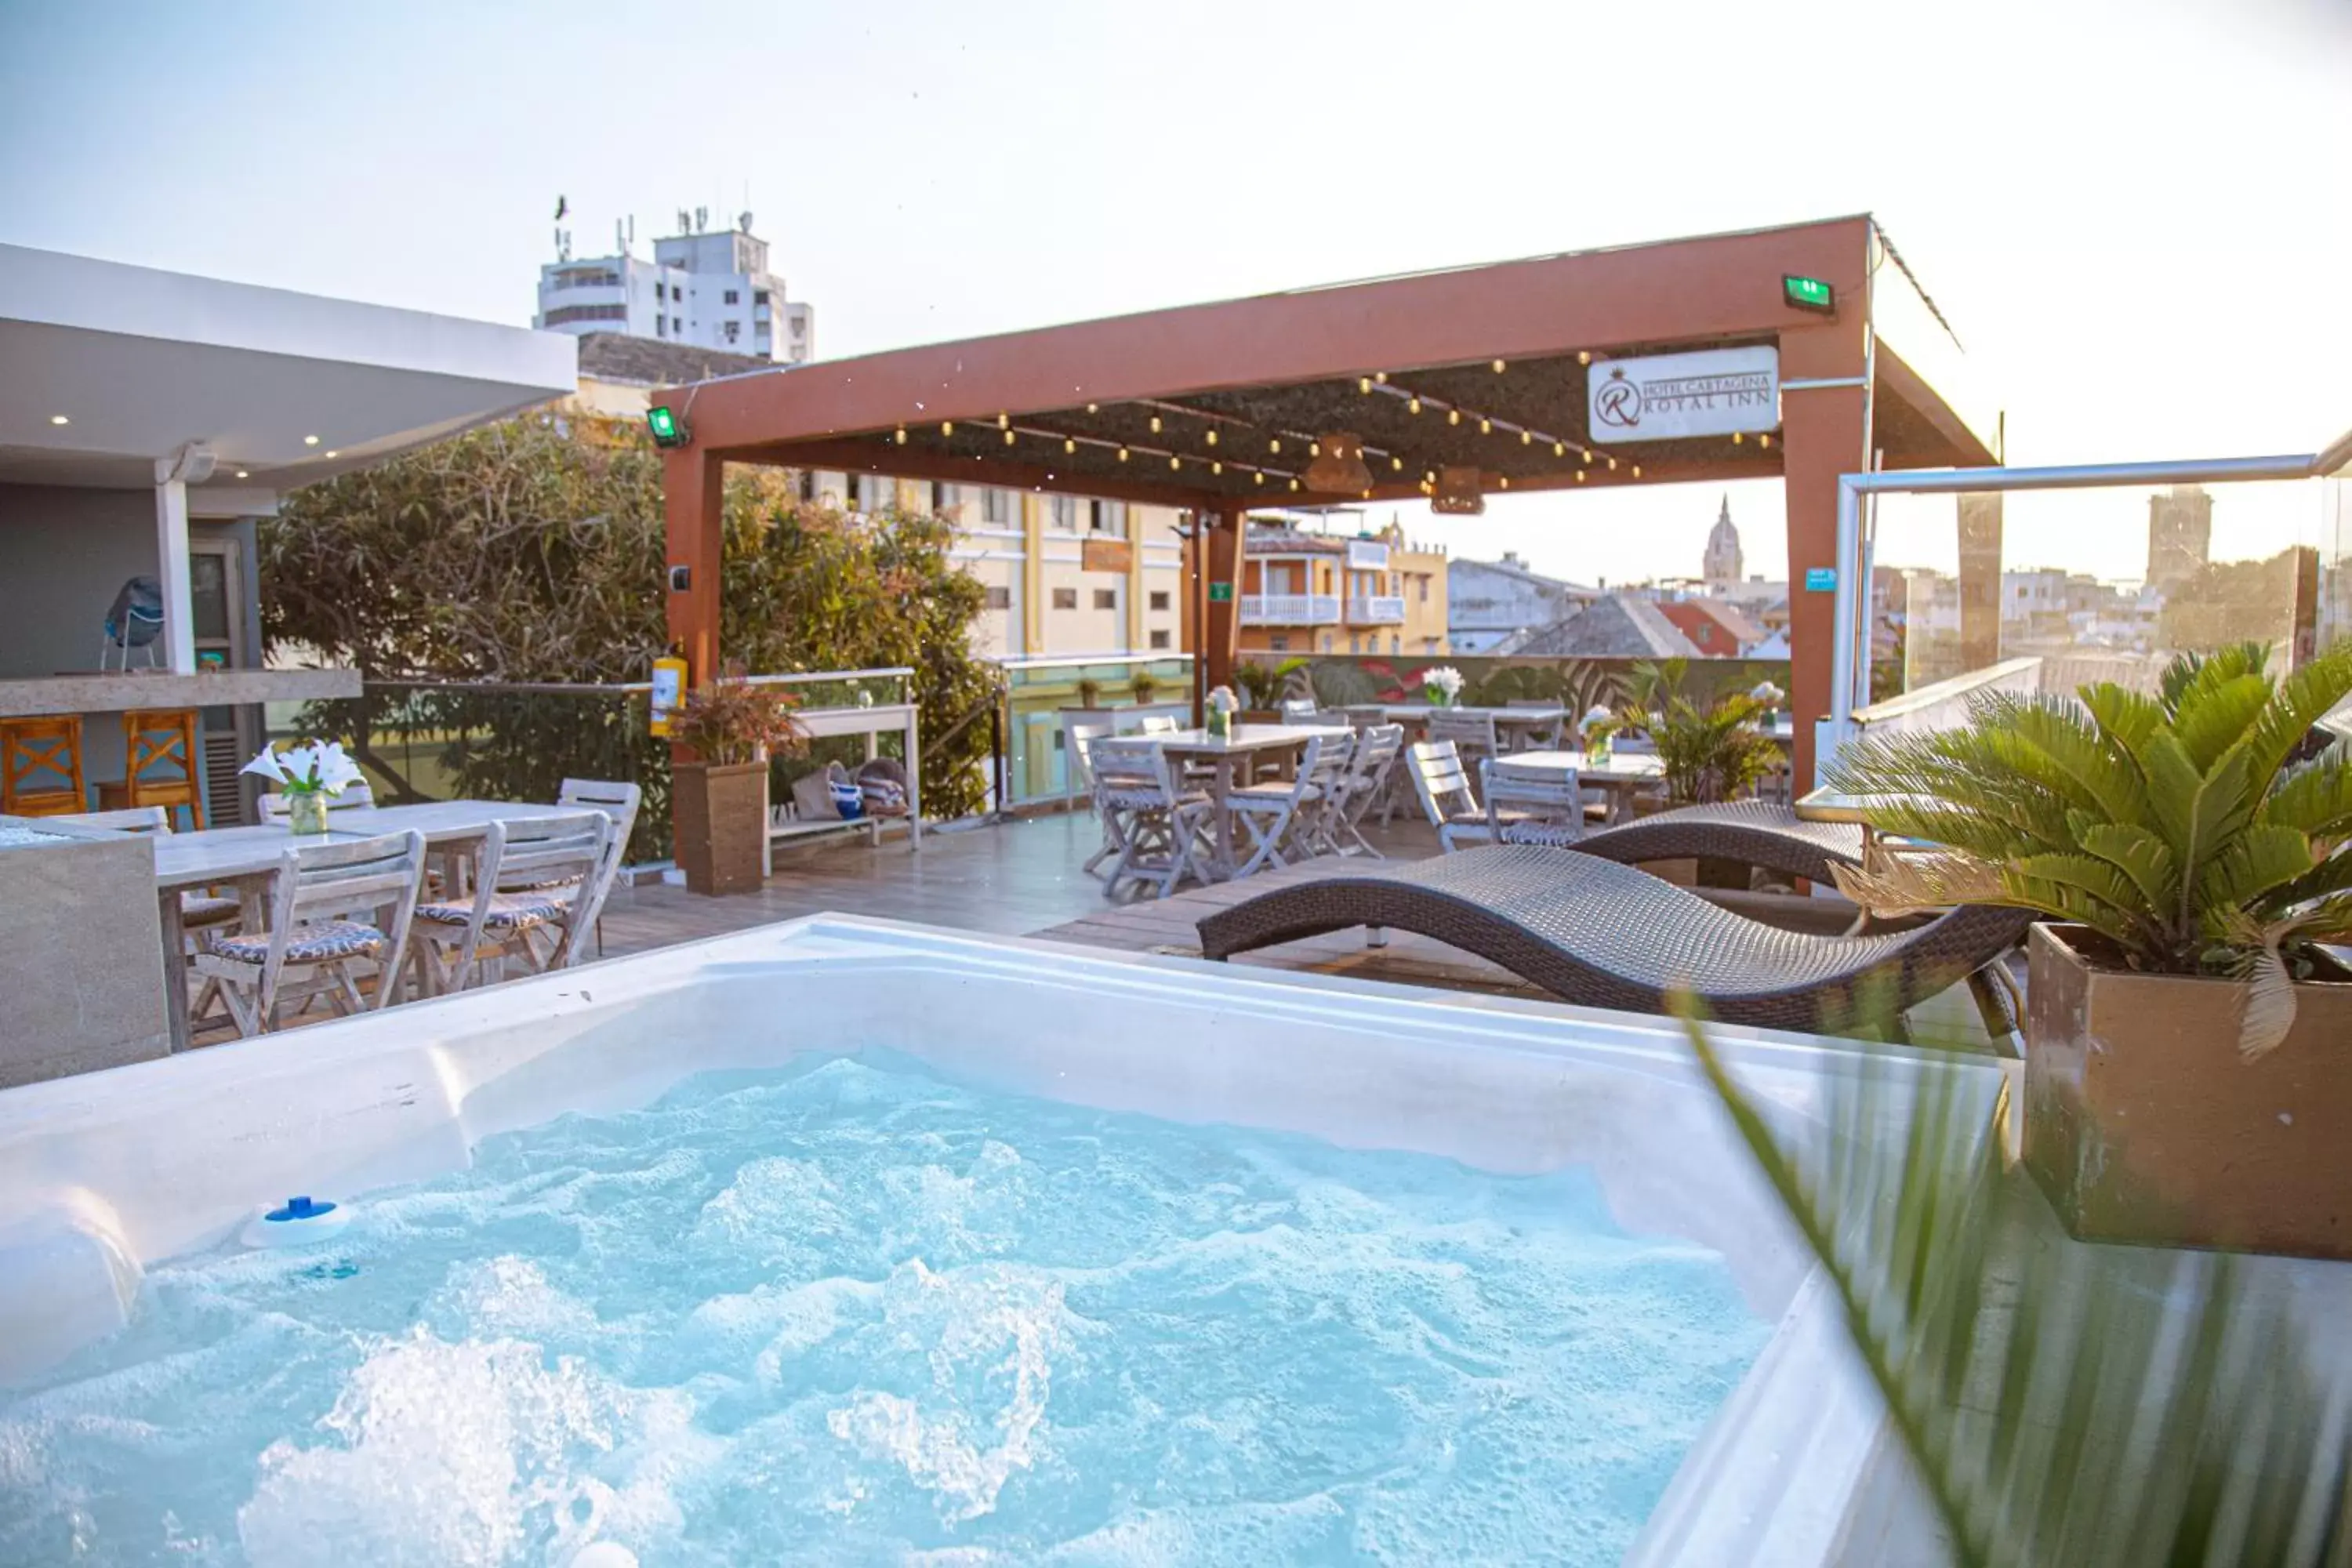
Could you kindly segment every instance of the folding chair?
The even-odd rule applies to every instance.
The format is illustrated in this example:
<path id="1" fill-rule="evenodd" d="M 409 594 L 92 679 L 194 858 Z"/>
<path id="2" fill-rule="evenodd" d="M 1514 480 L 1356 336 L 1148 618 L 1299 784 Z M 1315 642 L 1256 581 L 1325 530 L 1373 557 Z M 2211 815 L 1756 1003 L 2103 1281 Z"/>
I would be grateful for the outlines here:
<path id="1" fill-rule="evenodd" d="M 325 995 L 339 1014 L 387 1006 L 395 996 L 425 861 L 425 837 L 414 830 L 361 840 L 289 845 L 272 879 L 267 931 L 212 933 L 194 958 L 195 970 L 206 981 L 194 1012 L 201 1016 L 215 994 L 223 1000 L 241 1036 L 251 1037 L 276 1027 L 282 1004 Z M 372 1004 L 359 989 L 354 965 L 373 963 L 377 993 Z"/>
<path id="2" fill-rule="evenodd" d="M 601 809 L 573 813 L 491 822 L 476 855 L 471 900 L 446 899 L 421 903 L 415 910 L 424 940 L 417 952 L 420 983 L 426 994 L 486 981 L 488 963 L 520 956 L 532 973 L 570 966 L 577 961 L 580 938 L 593 921 L 597 896 L 605 879 L 615 825 Z M 534 942 L 535 932 L 551 936 L 544 951 Z M 437 950 L 449 952 L 446 968 Z"/>

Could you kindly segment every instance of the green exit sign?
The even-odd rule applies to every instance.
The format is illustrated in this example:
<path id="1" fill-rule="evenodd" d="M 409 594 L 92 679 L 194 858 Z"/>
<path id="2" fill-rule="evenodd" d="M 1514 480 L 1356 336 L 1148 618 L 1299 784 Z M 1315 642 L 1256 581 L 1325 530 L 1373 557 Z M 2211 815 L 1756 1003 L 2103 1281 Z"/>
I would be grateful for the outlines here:
<path id="1" fill-rule="evenodd" d="M 1834 311 L 1834 292 L 1832 285 L 1825 280 L 1793 275 L 1783 275 L 1784 301 L 1792 308 L 1830 314 Z"/>
<path id="2" fill-rule="evenodd" d="M 1234 598 L 1234 584 L 1230 582 L 1220 582 L 1213 581 L 1208 585 L 1208 597 L 1211 603 L 1230 603 Z"/>
<path id="3" fill-rule="evenodd" d="M 687 446 L 691 438 L 686 420 L 666 406 L 656 405 L 647 409 L 646 425 L 656 445 L 662 447 L 676 447 Z"/>

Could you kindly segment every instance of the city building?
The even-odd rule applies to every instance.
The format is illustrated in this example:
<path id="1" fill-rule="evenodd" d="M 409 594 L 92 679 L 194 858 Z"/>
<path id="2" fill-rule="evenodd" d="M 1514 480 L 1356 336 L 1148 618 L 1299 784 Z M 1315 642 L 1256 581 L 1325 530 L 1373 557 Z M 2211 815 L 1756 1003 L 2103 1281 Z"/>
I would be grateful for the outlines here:
<path id="1" fill-rule="evenodd" d="M 1447 630 L 1451 652 L 1468 655 L 1492 652 L 1511 637 L 1556 625 L 1601 595 L 1601 590 L 1536 574 L 1522 563 L 1516 552 L 1505 552 L 1497 562 L 1454 561 L 1446 575 Z"/>
<path id="2" fill-rule="evenodd" d="M 751 213 L 741 214 L 737 228 L 708 231 L 706 212 L 679 213 L 681 234 L 656 240 L 652 260 L 635 256 L 623 231 L 614 254 L 586 259 L 571 257 L 569 232 L 558 230 L 558 259 L 541 268 L 534 327 L 576 334 L 607 332 L 743 354 L 766 363 L 802 363 L 814 357 L 814 311 L 809 305 L 787 300 L 784 279 L 771 271 L 768 243 L 751 233 Z"/>
<path id="3" fill-rule="evenodd" d="M 1411 545 L 1393 519 L 1386 530 L 1350 535 L 1307 531 L 1297 519 L 1252 515 L 1243 542 L 1243 578 L 1239 589 L 1240 651 L 1279 654 L 1431 655 L 1447 653 L 1448 565 L 1442 551 Z"/>
<path id="4" fill-rule="evenodd" d="M 1712 528 L 1703 557 L 1702 577 L 1711 589 L 1741 583 L 1744 573 L 1744 559 L 1738 531 L 1729 516 L 1727 492 L 1722 498 L 1717 519 Z"/>
<path id="5" fill-rule="evenodd" d="M 567 405 L 574 410 L 632 422 L 643 421 L 653 394 L 667 387 L 772 367 L 771 362 L 749 355 L 611 331 L 578 333 L 578 389 Z"/>
<path id="6" fill-rule="evenodd" d="M 2168 588 L 2193 577 L 2209 561 L 2211 529 L 2212 498 L 2200 485 L 2175 485 L 2166 494 L 2149 496 L 2147 564 L 2144 581 L 2158 588 Z"/>
<path id="7" fill-rule="evenodd" d="M 1491 650 L 1497 655 L 1547 658 L 1629 658 L 1649 659 L 1701 657 L 1700 651 L 1665 615 L 1659 602 L 1623 592 L 1599 597 L 1558 624 L 1516 635 Z"/>
<path id="8" fill-rule="evenodd" d="M 1767 632 L 1737 605 L 1725 600 L 1703 597 L 1654 601 L 1660 613 L 1689 639 L 1703 658 L 1739 658 L 1766 639 Z"/>

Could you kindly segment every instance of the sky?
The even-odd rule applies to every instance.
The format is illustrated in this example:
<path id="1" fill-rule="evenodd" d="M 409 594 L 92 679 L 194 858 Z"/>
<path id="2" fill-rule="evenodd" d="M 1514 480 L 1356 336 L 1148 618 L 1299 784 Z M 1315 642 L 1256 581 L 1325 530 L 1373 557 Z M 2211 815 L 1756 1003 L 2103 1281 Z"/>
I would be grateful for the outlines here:
<path id="1" fill-rule="evenodd" d="M 560 194 L 581 256 L 608 250 L 614 220 L 635 215 L 641 254 L 683 207 L 752 213 L 793 298 L 813 302 L 824 357 L 1353 278 L 1871 210 L 1900 246 L 2005 408 L 2011 460 L 2041 464 L 2313 450 L 2352 425 L 2351 0 L 1994 0 L 1910 4 L 1705 0 L 1393 3 L 992 4 L 412 4 L 368 7 L 0 2 L 0 240 L 416 309 L 527 324 Z M 1721 488 L 1663 487 L 1581 496 L 1498 498 L 1475 521 L 1403 511 L 1409 531 L 1472 557 L 1514 549 L 1537 568 L 1587 582 L 1695 574 Z M 2135 577 L 2145 563 L 2145 492 L 2011 498 L 2009 562 Z M 2215 510 L 2217 557 L 2320 542 L 2317 485 L 2223 493 Z M 1730 488 L 1751 571 L 1781 575 L 1786 544 L 1777 482 Z M 1950 554 L 1949 504 L 1885 514 L 1881 560 Z"/>

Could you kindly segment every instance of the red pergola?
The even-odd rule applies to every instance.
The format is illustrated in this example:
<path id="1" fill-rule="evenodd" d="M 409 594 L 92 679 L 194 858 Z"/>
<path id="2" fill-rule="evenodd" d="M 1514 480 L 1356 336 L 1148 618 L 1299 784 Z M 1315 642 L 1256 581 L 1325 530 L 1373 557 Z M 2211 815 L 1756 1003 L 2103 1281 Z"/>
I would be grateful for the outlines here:
<path id="1" fill-rule="evenodd" d="M 1778 476 L 1786 483 L 1794 708 L 1807 718 L 1829 710 L 1834 594 L 1807 589 L 1808 568 L 1835 568 L 1837 477 L 1858 469 L 1990 465 L 1996 454 L 1872 328 L 1872 269 L 1891 255 L 1868 216 L 1860 216 L 1782 227 L 1569 254 L 1192 306 L 755 373 L 672 389 L 658 400 L 688 423 L 690 443 L 666 454 L 670 629 L 698 682 L 719 668 L 721 465 L 748 462 L 1035 489 L 1182 508 L 1197 521 L 1190 623 L 1206 682 L 1228 679 L 1238 630 L 1233 584 L 1246 509 L 1424 498 L 1426 476 L 1450 467 L 1476 468 L 1485 490 L 1510 492 Z M 1592 439 L 1584 367 L 1594 359 L 1776 343 L 1783 394 L 1779 428 L 1766 440 L 1728 437 L 1604 445 Z M 1360 437 L 1373 485 L 1345 494 L 1306 488 L 1308 441 L 1334 430 Z M 1791 306 L 1781 282 L 1790 274 L 1830 283 L 1838 303 L 1828 315 Z M 1811 726 L 1798 725 L 1796 768 L 1800 788 L 1812 778 Z"/>

